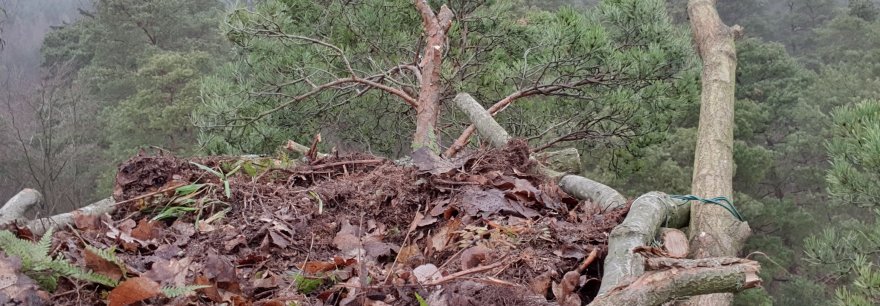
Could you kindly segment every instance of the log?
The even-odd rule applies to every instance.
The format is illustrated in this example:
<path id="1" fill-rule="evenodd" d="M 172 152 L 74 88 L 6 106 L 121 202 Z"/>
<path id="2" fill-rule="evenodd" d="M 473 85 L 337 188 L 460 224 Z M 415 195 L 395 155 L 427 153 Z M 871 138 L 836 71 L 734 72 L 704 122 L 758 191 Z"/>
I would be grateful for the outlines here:
<path id="1" fill-rule="evenodd" d="M 28 188 L 25 188 L 7 201 L 0 210 L 0 225 L 3 225 L 14 222 L 27 220 L 26 215 L 31 212 L 36 205 L 42 201 L 42 194 L 36 190 Z"/>
<path id="2" fill-rule="evenodd" d="M 755 288 L 761 286 L 761 280 L 758 276 L 760 266 L 758 262 L 750 260 L 735 258 L 724 258 L 706 259 L 700 262 L 685 259 L 653 258 L 648 260 L 647 265 L 654 267 L 670 267 L 662 270 L 648 272 L 624 287 L 618 287 L 600 296 L 588 305 L 595 306 L 628 305 L 660 305 L 669 301 L 686 297 L 712 293 L 735 293 L 751 288 Z M 603 277 L 603 287 L 606 281 Z"/>
<path id="3" fill-rule="evenodd" d="M 116 202 L 111 198 L 107 198 L 102 200 L 70 212 L 60 214 L 27 222 L 27 226 L 34 235 L 41 235 L 46 232 L 49 228 L 55 227 L 56 228 L 68 225 L 74 223 L 74 216 L 76 213 L 88 215 L 100 215 L 112 212 L 115 207 Z"/>
<path id="4" fill-rule="evenodd" d="M 664 227 L 659 230 L 659 239 L 663 244 L 663 249 L 666 253 L 668 257 L 677 258 L 685 258 L 688 254 L 689 249 L 688 236 L 682 231 L 677 229 Z"/>
<path id="5" fill-rule="evenodd" d="M 609 236 L 608 251 L 604 264 L 604 273 L 598 296 L 610 293 L 611 290 L 623 284 L 626 280 L 638 277 L 644 273 L 645 259 L 642 255 L 633 253 L 634 248 L 648 244 L 653 240 L 661 226 L 676 228 L 686 226 L 689 220 L 690 205 L 688 201 L 673 198 L 661 192 L 650 192 L 639 197 L 633 202 L 628 214 L 622 223 L 614 228 Z"/>
<path id="6" fill-rule="evenodd" d="M 559 185 L 561 189 L 576 198 L 583 200 L 589 200 L 600 207 L 602 211 L 608 211 L 626 205 L 627 201 L 625 197 L 614 189 L 608 186 L 581 176 L 573 175 L 565 175 L 559 181 Z"/>
<path id="7" fill-rule="evenodd" d="M 456 106 L 461 110 L 466 113 L 470 120 L 475 126 L 480 136 L 486 138 L 493 147 L 498 148 L 505 146 L 510 141 L 511 137 L 483 107 L 470 95 L 466 93 L 459 93 L 454 99 Z"/>

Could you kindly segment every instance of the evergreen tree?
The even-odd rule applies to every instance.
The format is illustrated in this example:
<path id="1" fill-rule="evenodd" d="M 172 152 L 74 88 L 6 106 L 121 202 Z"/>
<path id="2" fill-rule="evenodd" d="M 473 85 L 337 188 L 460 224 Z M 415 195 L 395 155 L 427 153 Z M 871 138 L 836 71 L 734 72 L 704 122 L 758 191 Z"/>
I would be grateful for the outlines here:
<path id="1" fill-rule="evenodd" d="M 497 118 L 514 136 L 533 136 L 536 146 L 553 141 L 576 141 L 590 147 L 638 148 L 658 140 L 671 122 L 680 117 L 695 98 L 695 72 L 687 36 L 668 22 L 661 1 L 626 1 L 607 1 L 588 12 L 564 8 L 554 12 L 527 10 L 511 1 L 464 1 L 447 3 L 455 14 L 448 36 L 448 50 L 442 59 L 440 104 L 443 110 L 437 133 L 439 145 L 448 146 L 466 122 L 446 102 L 459 92 L 468 92 L 487 106 L 506 99 L 517 101 Z M 255 12 L 240 10 L 230 15 L 226 34 L 242 55 L 240 62 L 223 68 L 204 88 L 206 103 L 196 112 L 204 131 L 201 141 L 210 152 L 272 152 L 284 139 L 306 140 L 319 131 L 337 147 L 365 149 L 391 156 L 406 154 L 410 148 L 398 141 L 416 128 L 412 118 L 418 113 L 402 96 L 417 98 L 424 85 L 419 80 L 419 60 L 424 54 L 423 24 L 414 4 L 400 1 L 301 1 L 271 1 L 258 5 Z M 354 77 L 372 82 L 349 82 L 338 86 L 332 82 Z"/>
<path id="2" fill-rule="evenodd" d="M 88 139 L 104 151 L 102 159 L 95 167 L 106 170 L 109 175 L 114 164 L 146 146 L 156 146 L 183 154 L 195 152 L 196 134 L 191 122 L 190 113 L 199 100 L 199 85 L 203 76 L 211 72 L 219 59 L 225 55 L 223 38 L 218 30 L 223 9 L 222 3 L 214 0 L 149 0 L 101 0 L 94 3 L 94 10 L 77 22 L 49 33 L 43 44 L 44 65 L 48 70 L 61 64 L 72 69 L 71 78 L 85 93 L 85 97 L 97 111 L 90 113 L 91 119 L 100 126 Z M 105 178 L 101 185 L 106 186 L 111 181 Z"/>

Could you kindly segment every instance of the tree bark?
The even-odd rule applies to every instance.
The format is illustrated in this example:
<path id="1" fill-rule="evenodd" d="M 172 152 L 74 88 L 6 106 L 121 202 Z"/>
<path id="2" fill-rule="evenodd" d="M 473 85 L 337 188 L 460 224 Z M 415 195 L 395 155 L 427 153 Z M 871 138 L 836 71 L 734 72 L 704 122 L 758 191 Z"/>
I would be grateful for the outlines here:
<path id="1" fill-rule="evenodd" d="M 491 114 L 487 111 L 470 95 L 466 93 L 460 93 L 453 99 L 459 109 L 466 113 L 470 120 L 474 125 L 481 136 L 487 139 L 491 146 L 498 148 L 506 145 L 512 137 L 492 118 Z"/>
<path id="2" fill-rule="evenodd" d="M 730 28 L 722 22 L 715 8 L 715 0 L 688 0 L 688 11 L 693 31 L 696 48 L 703 62 L 702 78 L 701 106 L 692 185 L 692 193 L 701 197 L 732 196 L 733 159 L 732 155 L 736 58 L 734 39 L 738 27 Z M 736 256 L 750 232 L 747 224 L 736 219 L 726 210 L 720 206 L 699 204 L 694 206 L 691 212 L 690 237 L 691 241 L 691 257 L 698 258 Z M 733 294 L 726 293 L 695 297 L 690 301 L 690 305 L 729 305 Z"/>
<path id="3" fill-rule="evenodd" d="M 70 212 L 60 214 L 27 222 L 27 226 L 34 235 L 41 235 L 47 231 L 50 227 L 60 227 L 74 223 L 74 218 L 75 214 L 94 215 L 100 215 L 112 212 L 115 208 L 116 203 L 112 198 L 108 198 Z"/>
<path id="4" fill-rule="evenodd" d="M 426 146 L 439 154 L 439 147 L 435 129 L 439 114 L 440 98 L 442 87 L 441 73 L 444 51 L 447 45 L 447 33 L 452 21 L 453 13 L 446 5 L 442 6 L 436 15 L 426 0 L 415 0 L 415 5 L 421 16 L 426 38 L 426 42 L 419 65 L 421 73 L 421 81 L 417 105 L 416 129 L 413 141 L 413 150 Z"/>
<path id="5" fill-rule="evenodd" d="M 600 296 L 588 305 L 595 306 L 638 305 L 659 305 L 675 299 L 696 295 L 719 292 L 738 292 L 743 290 L 760 286 L 761 282 L 757 275 L 760 269 L 759 262 L 736 258 L 718 258 L 710 260 L 701 261 L 681 259 L 657 258 L 652 258 L 647 260 L 647 268 L 664 268 L 664 270 L 648 272 L 624 287 L 613 290 L 604 296 Z"/>
<path id="6" fill-rule="evenodd" d="M 35 205 L 42 201 L 42 195 L 36 190 L 28 188 L 25 188 L 7 201 L 0 210 L 0 225 L 4 225 L 16 221 L 26 220 L 25 215 L 32 210 Z"/>
<path id="7" fill-rule="evenodd" d="M 609 294 L 611 290 L 623 284 L 628 280 L 641 276 L 644 272 L 645 258 L 641 255 L 633 252 L 634 248 L 649 244 L 653 240 L 661 226 L 675 228 L 687 225 L 691 206 L 687 201 L 672 198 L 662 192 L 651 192 L 641 196 L 634 201 L 627 216 L 624 221 L 613 229 L 610 235 L 608 245 L 608 252 L 604 264 L 604 272 L 598 296 Z"/>
<path id="8" fill-rule="evenodd" d="M 611 210 L 626 205 L 627 200 L 624 196 L 614 189 L 608 186 L 581 176 L 575 175 L 564 175 L 558 184 L 560 188 L 576 198 L 583 200 L 590 200 L 603 211 Z"/>

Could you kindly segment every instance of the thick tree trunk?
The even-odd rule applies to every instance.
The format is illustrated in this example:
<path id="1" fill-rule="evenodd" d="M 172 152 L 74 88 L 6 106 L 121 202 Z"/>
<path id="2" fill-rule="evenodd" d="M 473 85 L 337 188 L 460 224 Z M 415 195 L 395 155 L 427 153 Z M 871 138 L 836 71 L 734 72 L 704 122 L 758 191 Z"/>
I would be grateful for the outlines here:
<path id="1" fill-rule="evenodd" d="M 689 0 L 688 9 L 696 47 L 703 62 L 702 81 L 701 106 L 693 176 L 692 193 L 700 197 L 732 196 L 733 159 L 732 155 L 736 58 L 734 39 L 736 29 L 726 26 L 721 20 L 715 8 L 715 0 Z M 736 256 L 750 232 L 747 224 L 736 219 L 726 210 L 720 206 L 699 204 L 694 206 L 691 211 L 690 237 L 691 241 L 691 257 L 698 258 Z M 729 305 L 733 295 L 728 293 L 699 296 L 691 299 L 690 305 Z"/>
<path id="2" fill-rule="evenodd" d="M 426 37 L 426 42 L 419 65 L 421 72 L 421 81 L 419 95 L 417 101 L 416 129 L 413 140 L 413 149 L 428 147 L 439 154 L 439 147 L 435 128 L 439 116 L 440 98 L 442 87 L 441 73 L 444 51 L 447 45 L 447 32 L 451 24 L 453 13 L 446 5 L 442 6 L 436 15 L 426 0 L 415 0 L 415 5 L 421 16 Z"/>

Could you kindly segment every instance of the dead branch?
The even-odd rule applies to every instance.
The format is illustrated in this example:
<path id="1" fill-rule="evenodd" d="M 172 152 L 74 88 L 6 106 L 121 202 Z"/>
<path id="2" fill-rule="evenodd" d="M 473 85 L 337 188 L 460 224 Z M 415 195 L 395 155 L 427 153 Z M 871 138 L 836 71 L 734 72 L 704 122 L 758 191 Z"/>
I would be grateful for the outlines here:
<path id="1" fill-rule="evenodd" d="M 25 188 L 7 201 L 0 209 L 0 225 L 4 225 L 12 222 L 25 220 L 25 215 L 32 210 L 35 205 L 42 201 L 42 195 L 36 190 L 28 188 Z"/>
<path id="2" fill-rule="evenodd" d="M 625 220 L 613 229 L 610 235 L 608 246 L 608 254 L 604 263 L 604 273 L 599 295 L 609 294 L 613 288 L 620 286 L 626 280 L 641 276 L 644 272 L 645 264 L 645 259 L 642 255 L 634 253 L 632 249 L 649 244 L 653 240 L 661 226 L 675 228 L 687 225 L 689 218 L 690 206 L 689 201 L 674 199 L 663 193 L 657 192 L 651 192 L 641 196 L 634 201 Z"/>
<path id="3" fill-rule="evenodd" d="M 445 276 L 433 281 L 426 283 L 425 286 L 430 286 L 439 285 L 453 280 L 467 275 L 478 273 L 494 269 L 499 267 L 503 265 L 505 261 L 500 261 L 493 264 L 475 267 L 473 268 L 461 271 Z"/>
<path id="4" fill-rule="evenodd" d="M 750 260 L 735 258 L 721 258 L 715 259 L 715 264 L 709 263 L 704 260 L 698 263 L 688 263 L 694 260 L 680 259 L 661 259 L 653 258 L 648 260 L 649 264 L 659 267 L 668 266 L 672 268 L 648 272 L 624 287 L 619 286 L 601 295 L 589 305 L 595 306 L 618 305 L 659 305 L 675 299 L 711 293 L 733 293 L 761 286 L 761 280 L 758 276 L 760 266 L 758 262 Z M 663 261 L 665 265 L 657 265 L 657 261 Z M 672 260 L 677 264 L 669 264 Z M 606 283 L 603 277 L 603 285 Z"/>
<path id="5" fill-rule="evenodd" d="M 454 99 L 456 106 L 461 110 L 466 113 L 470 120 L 479 132 L 481 136 L 487 138 L 490 144 L 494 147 L 502 147 L 506 145 L 511 138 L 507 132 L 492 117 L 472 96 L 466 93 L 459 93 Z"/>
<path id="6" fill-rule="evenodd" d="M 624 196 L 614 189 L 608 186 L 581 176 L 575 175 L 565 175 L 558 183 L 561 189 L 578 199 L 591 201 L 605 211 L 624 206 L 627 202 Z"/>
<path id="7" fill-rule="evenodd" d="M 74 223 L 74 216 L 78 214 L 96 216 L 112 212 L 115 208 L 117 203 L 111 198 L 107 198 L 97 202 L 73 211 L 45 218 L 34 220 L 27 222 L 27 226 L 34 235 L 41 235 L 46 232 L 49 228 L 55 227 L 56 228 L 68 225 Z"/>

